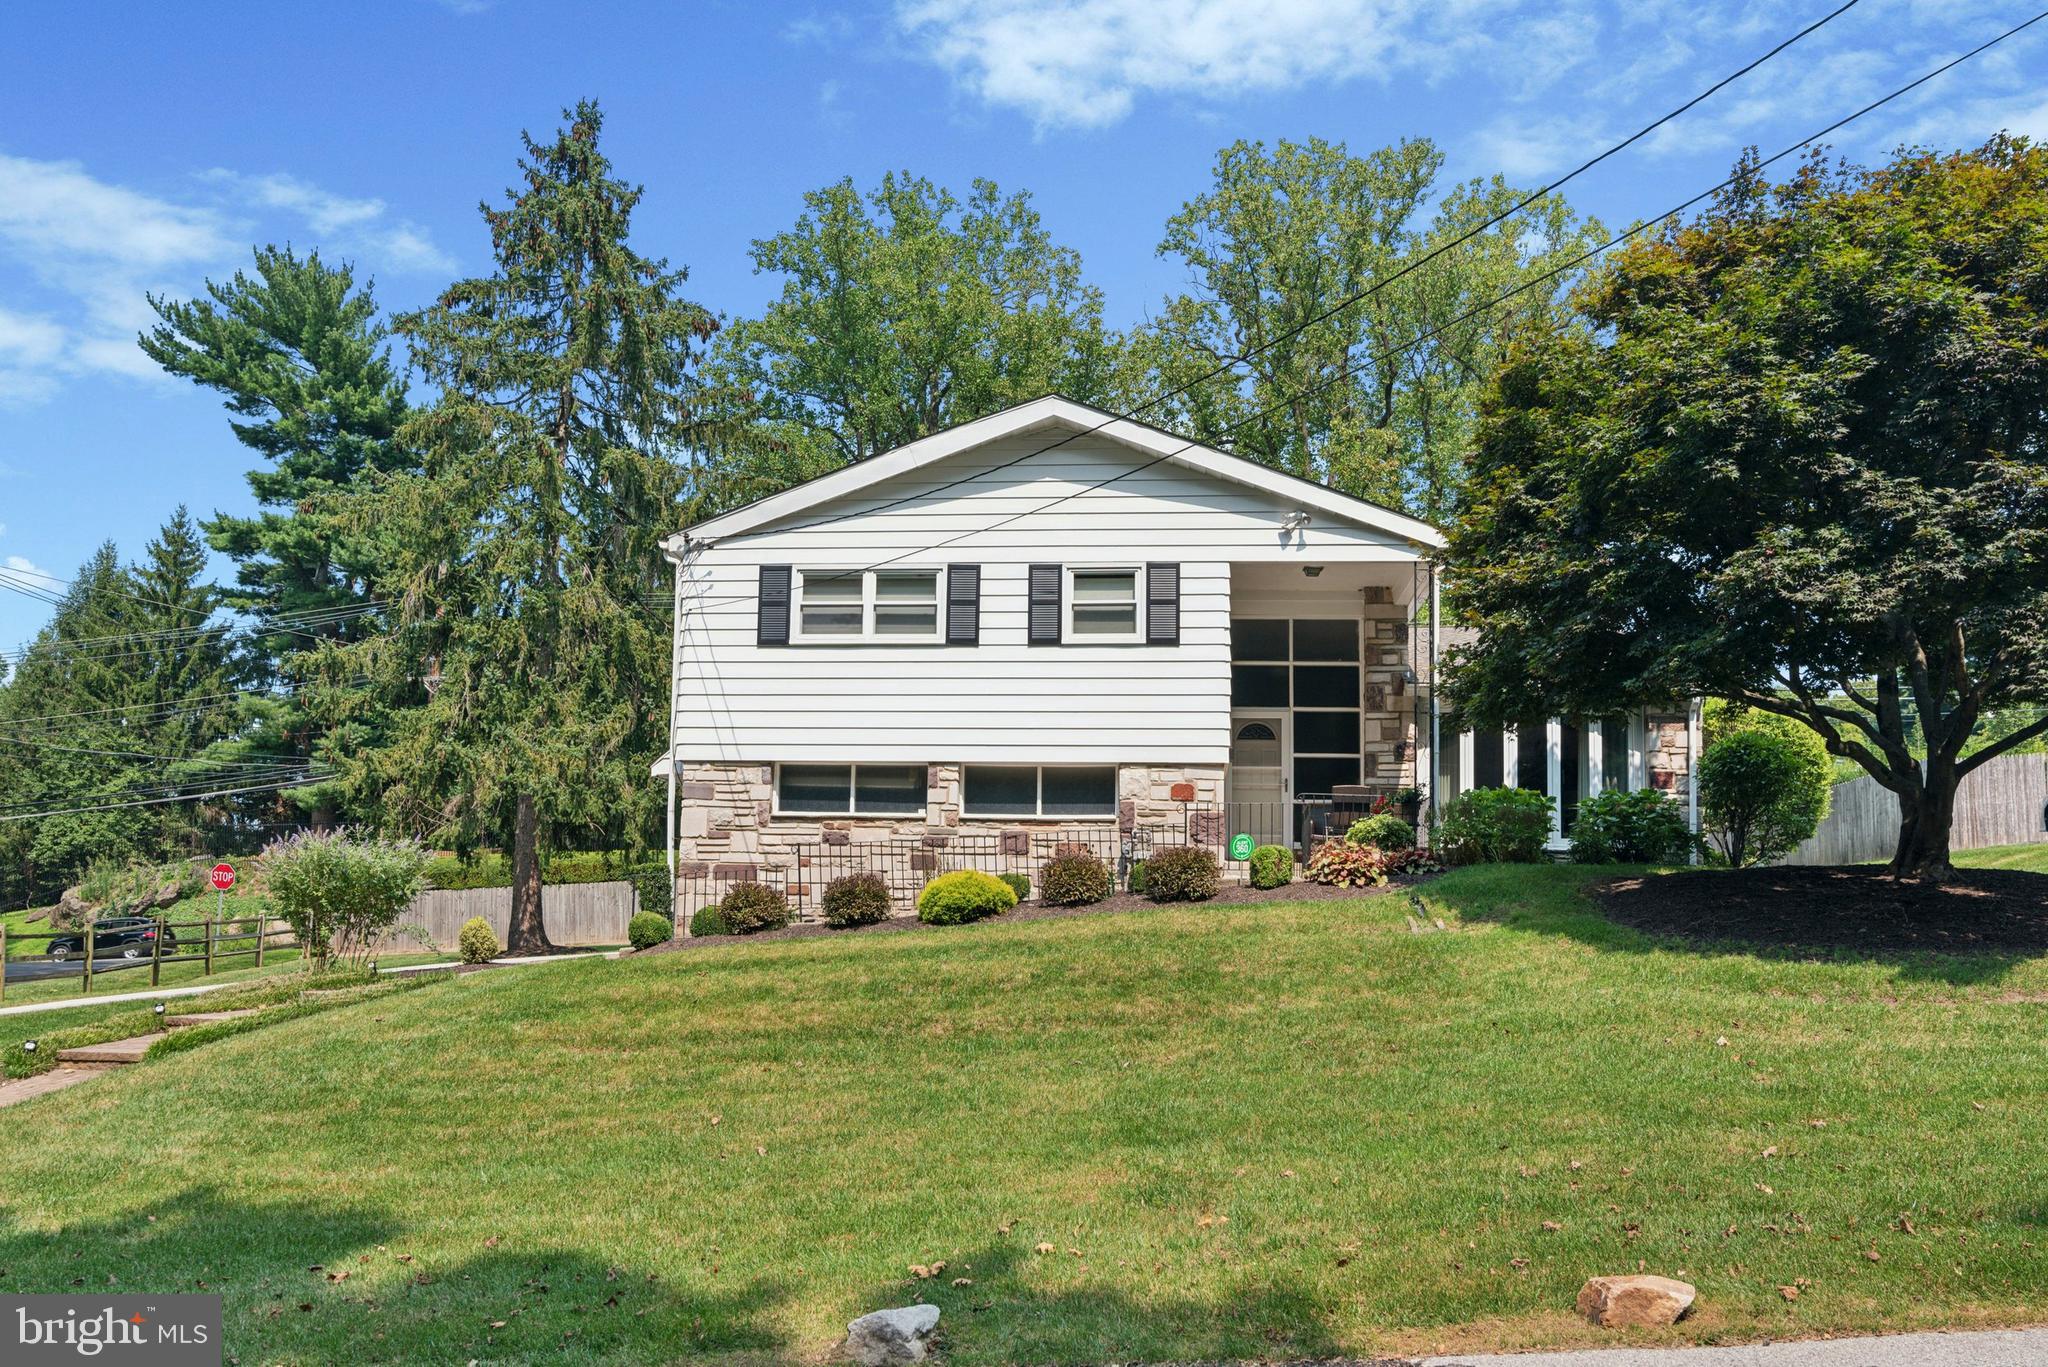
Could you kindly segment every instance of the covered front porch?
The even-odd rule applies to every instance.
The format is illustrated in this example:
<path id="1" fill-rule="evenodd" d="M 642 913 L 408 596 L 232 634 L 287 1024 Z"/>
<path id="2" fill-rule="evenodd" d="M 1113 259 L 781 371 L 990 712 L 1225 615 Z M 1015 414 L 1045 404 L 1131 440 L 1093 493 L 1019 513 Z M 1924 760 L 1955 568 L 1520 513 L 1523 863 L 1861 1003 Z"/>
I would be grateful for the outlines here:
<path id="1" fill-rule="evenodd" d="M 1415 605 L 1429 602 L 1430 566 L 1417 559 L 1320 563 L 1307 557 L 1298 562 L 1231 565 L 1231 690 L 1229 767 L 1225 775 L 1227 818 L 1231 831 L 1249 833 L 1255 841 L 1306 847 L 1324 834 L 1339 834 L 1379 798 L 1395 803 L 1404 791 L 1419 787 L 1417 757 L 1426 747 L 1429 642 Z"/>

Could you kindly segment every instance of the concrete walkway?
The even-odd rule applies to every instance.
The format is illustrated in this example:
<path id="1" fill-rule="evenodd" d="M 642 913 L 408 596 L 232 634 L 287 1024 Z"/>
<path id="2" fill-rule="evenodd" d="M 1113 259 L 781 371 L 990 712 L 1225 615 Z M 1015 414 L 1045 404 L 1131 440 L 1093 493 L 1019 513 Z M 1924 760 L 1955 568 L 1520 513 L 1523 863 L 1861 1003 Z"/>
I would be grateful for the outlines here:
<path id="1" fill-rule="evenodd" d="M 95 1005 L 159 1001 L 246 986 L 267 979 L 246 978 L 233 981 L 112 994 L 98 994 L 0 1007 L 0 1017 L 69 1009 Z M 490 962 L 497 967 L 527 967 L 597 958 L 618 959 L 621 950 L 496 959 Z M 399 975 L 449 969 L 460 965 L 454 960 L 380 968 L 380 975 Z"/>
<path id="2" fill-rule="evenodd" d="M 2035 1367 L 2048 1362 L 2048 1329 L 1909 1334 L 1852 1339 L 1810 1340 L 1740 1346 L 1657 1349 L 1619 1348 L 1504 1355 L 1453 1355 L 1423 1359 L 1420 1367 Z"/>
<path id="3" fill-rule="evenodd" d="M 63 1090 L 97 1076 L 101 1069 L 60 1067 L 31 1077 L 0 1081 L 0 1109 L 44 1095 Z"/>

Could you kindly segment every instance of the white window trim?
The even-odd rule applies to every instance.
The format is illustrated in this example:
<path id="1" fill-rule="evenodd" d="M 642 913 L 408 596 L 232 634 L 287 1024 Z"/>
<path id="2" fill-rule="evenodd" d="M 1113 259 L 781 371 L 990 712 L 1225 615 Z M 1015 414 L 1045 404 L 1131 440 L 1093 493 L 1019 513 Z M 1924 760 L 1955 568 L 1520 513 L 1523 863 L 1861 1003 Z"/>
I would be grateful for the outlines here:
<path id="1" fill-rule="evenodd" d="M 963 818 L 989 821 L 1042 822 L 1065 824 L 1117 821 L 1119 816 L 1120 791 L 1120 767 L 1115 764 L 1061 763 L 1049 765 L 1008 764 L 998 763 L 961 764 L 961 813 Z M 1043 772 L 1046 767 L 1073 768 L 1108 768 L 1112 775 L 1112 797 L 1109 811 L 1098 814 L 1043 814 Z M 1029 769 L 1036 775 L 1035 813 L 1029 814 L 987 812 L 970 807 L 967 801 L 967 772 L 968 767 L 1002 769 Z"/>
<path id="2" fill-rule="evenodd" d="M 861 631 L 856 634 L 808 634 L 803 629 L 803 585 L 809 574 L 815 573 L 834 579 L 849 572 L 830 567 L 818 567 L 810 571 L 800 567 L 794 571 L 790 598 L 790 643 L 819 646 L 929 646 L 945 644 L 947 572 L 943 567 L 906 565 L 878 571 L 874 569 L 861 570 Z M 934 576 L 934 630 L 930 635 L 880 634 L 876 633 L 876 577 L 878 573 L 928 573 Z"/>
<path id="3" fill-rule="evenodd" d="M 1147 576 L 1144 566 L 1126 563 L 1092 564 L 1063 564 L 1062 591 L 1062 645 L 1075 646 L 1144 644 L 1146 640 Z M 1074 578 L 1076 573 L 1130 573 L 1133 577 L 1133 630 L 1128 634 L 1077 634 L 1073 627 L 1075 609 Z"/>
<path id="4" fill-rule="evenodd" d="M 915 812 L 860 812 L 852 809 L 856 804 L 858 763 L 846 762 L 844 766 L 849 769 L 848 794 L 848 810 L 836 811 L 796 810 L 784 808 L 780 783 L 785 764 L 777 761 L 773 767 L 771 790 L 771 816 L 801 819 L 825 819 L 856 818 L 875 820 L 906 820 L 921 819 L 930 811 L 929 785 Z M 872 764 L 876 768 L 906 768 L 929 769 L 923 762 L 905 762 Z M 800 761 L 807 767 L 841 767 L 839 761 Z"/>

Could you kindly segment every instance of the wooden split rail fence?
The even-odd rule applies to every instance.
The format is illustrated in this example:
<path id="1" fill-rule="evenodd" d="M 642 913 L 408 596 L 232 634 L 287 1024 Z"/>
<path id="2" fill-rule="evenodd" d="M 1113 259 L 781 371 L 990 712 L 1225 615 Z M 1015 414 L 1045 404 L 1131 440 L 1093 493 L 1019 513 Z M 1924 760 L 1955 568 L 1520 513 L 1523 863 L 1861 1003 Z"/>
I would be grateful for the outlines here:
<path id="1" fill-rule="evenodd" d="M 164 966 L 199 963 L 201 976 L 211 976 L 221 965 L 247 959 L 260 969 L 268 951 L 299 948 L 294 932 L 267 916 L 181 920 L 153 917 L 145 954 L 137 942 L 101 947 L 102 923 L 87 923 L 74 930 L 13 931 L 0 924 L 0 1001 L 4 1001 L 10 966 L 19 969 L 29 964 L 77 964 L 83 994 L 91 994 L 96 978 L 113 973 L 137 973 L 147 964 L 151 988 L 159 986 Z M 20 944 L 40 942 L 46 947 L 57 940 L 78 940 L 81 945 L 74 958 L 70 951 L 18 958 L 10 965 L 9 954 Z M 16 981 L 44 981 L 73 976 L 68 970 L 58 974 L 38 973 L 33 978 L 16 971 Z"/>

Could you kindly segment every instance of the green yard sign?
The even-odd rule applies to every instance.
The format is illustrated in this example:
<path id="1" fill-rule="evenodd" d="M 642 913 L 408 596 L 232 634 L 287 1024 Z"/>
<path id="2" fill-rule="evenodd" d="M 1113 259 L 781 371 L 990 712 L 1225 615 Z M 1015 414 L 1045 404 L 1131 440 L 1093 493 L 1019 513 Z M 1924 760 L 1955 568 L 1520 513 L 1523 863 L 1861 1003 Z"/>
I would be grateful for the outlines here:
<path id="1" fill-rule="evenodd" d="M 1254 849 L 1254 841 L 1250 834 L 1241 832 L 1233 836 L 1229 844 L 1229 857 L 1236 861 L 1244 861 L 1249 859 Z"/>

